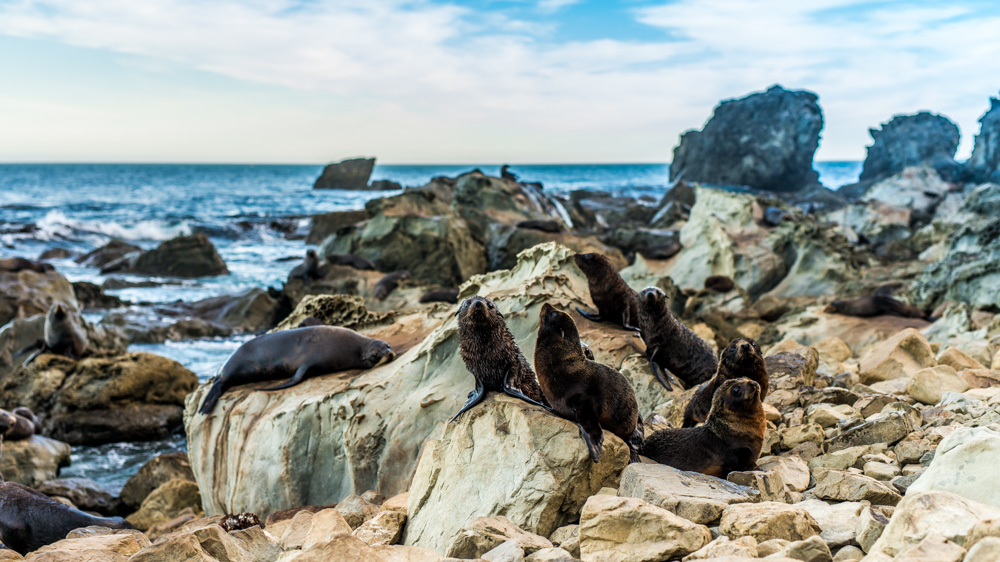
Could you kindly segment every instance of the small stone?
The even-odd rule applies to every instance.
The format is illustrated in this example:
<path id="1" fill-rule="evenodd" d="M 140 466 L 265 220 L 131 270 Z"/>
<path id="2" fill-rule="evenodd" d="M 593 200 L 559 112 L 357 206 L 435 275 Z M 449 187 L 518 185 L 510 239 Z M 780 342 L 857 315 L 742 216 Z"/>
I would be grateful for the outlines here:
<path id="1" fill-rule="evenodd" d="M 401 537 L 406 518 L 405 513 L 400 511 L 383 509 L 374 517 L 365 522 L 355 530 L 353 534 L 370 546 L 384 546 L 396 544 Z"/>
<path id="2" fill-rule="evenodd" d="M 863 397 L 853 404 L 853 407 L 860 413 L 862 417 L 867 418 L 875 414 L 882 412 L 885 406 L 898 400 L 897 396 L 885 394 L 870 394 Z"/>
<path id="3" fill-rule="evenodd" d="M 969 550 L 963 562 L 994 562 L 1000 559 L 1000 538 L 996 537 L 987 537 L 975 543 Z"/>
<path id="4" fill-rule="evenodd" d="M 813 491 L 818 498 L 837 501 L 867 501 L 877 505 L 896 505 L 902 497 L 891 486 L 870 477 L 845 471 L 824 469 L 815 471 L 816 486 Z"/>
<path id="5" fill-rule="evenodd" d="M 832 406 L 828 404 L 816 404 L 808 408 L 806 412 L 806 422 L 816 424 L 823 428 L 827 428 L 836 426 L 844 420 L 851 418 L 855 418 L 861 416 L 851 406 L 847 405 Z"/>
<path id="6" fill-rule="evenodd" d="M 575 557 L 579 558 L 580 554 L 579 543 L 579 525 L 569 525 L 556 529 L 549 539 L 554 545 L 564 549 Z"/>
<path id="7" fill-rule="evenodd" d="M 985 369 L 986 367 L 981 363 L 956 347 L 949 347 L 940 352 L 936 359 L 939 365 L 946 365 L 951 367 L 957 372 L 969 369 Z"/>
<path id="8" fill-rule="evenodd" d="M 792 427 L 782 429 L 778 432 L 781 438 L 781 443 L 784 449 L 791 449 L 805 442 L 822 443 L 825 438 L 822 426 L 812 423 Z"/>
<path id="9" fill-rule="evenodd" d="M 583 507 L 580 524 L 580 543 L 582 559 L 586 562 L 595 561 L 653 561 L 684 556 L 700 549 L 711 541 L 711 534 L 707 527 L 695 524 L 666 510 L 635 498 L 604 496 L 592 496 Z"/>
<path id="10" fill-rule="evenodd" d="M 201 507 L 201 496 L 197 484 L 193 482 L 175 478 L 158 487 L 145 498 L 137 512 L 127 517 L 128 522 L 140 530 L 147 530 L 155 525 L 167 522 L 176 517 L 184 510 L 189 508 L 200 514 Z"/>
<path id="11" fill-rule="evenodd" d="M 861 560 L 864 556 L 864 552 L 858 547 L 851 545 L 847 545 L 840 549 L 833 557 L 833 562 L 856 562 Z"/>
<path id="12" fill-rule="evenodd" d="M 880 481 L 889 481 L 896 476 L 900 474 L 900 469 L 898 466 L 891 464 L 879 462 L 865 462 L 863 469 L 865 475 Z"/>
<path id="13" fill-rule="evenodd" d="M 803 540 L 792 542 L 775 555 L 806 562 L 832 562 L 833 557 L 829 547 L 819 536 L 813 536 Z"/>
<path id="14" fill-rule="evenodd" d="M 448 547 L 445 556 L 456 558 L 477 558 L 508 540 L 514 540 L 528 554 L 543 548 L 552 548 L 552 543 L 547 539 L 520 529 L 505 517 L 500 516 L 494 517 L 479 517 L 474 519 L 463 528 Z"/>
<path id="15" fill-rule="evenodd" d="M 732 540 L 725 536 L 720 536 L 699 550 L 685 557 L 684 561 L 711 559 L 728 556 L 747 558 L 758 558 L 757 541 L 752 537 L 748 536 L 739 538 Z"/>
<path id="16" fill-rule="evenodd" d="M 862 509 L 856 524 L 856 541 L 864 552 L 869 552 L 871 548 L 881 535 L 889 520 L 892 514 L 892 508 L 881 506 L 867 506 Z"/>
<path id="17" fill-rule="evenodd" d="M 814 457 L 808 463 L 809 469 L 826 468 L 840 470 L 845 470 L 849 468 L 859 468 L 863 467 L 863 457 L 868 454 L 885 452 L 888 449 L 884 443 L 876 443 L 869 445 L 863 445 L 844 448 L 839 450 Z"/>
<path id="18" fill-rule="evenodd" d="M 908 395 L 919 402 L 932 405 L 939 403 L 945 392 L 953 392 L 962 393 L 969 389 L 969 385 L 959 377 L 955 369 L 947 365 L 938 365 L 938 366 L 922 369 L 913 374 L 907 390 Z"/>
<path id="19" fill-rule="evenodd" d="M 907 328 L 879 344 L 861 358 L 859 362 L 861 381 L 864 385 L 901 377 L 908 377 L 924 368 L 934 366 L 936 362 L 933 351 L 929 343 L 922 333 L 912 328 Z"/>
<path id="20" fill-rule="evenodd" d="M 832 453 L 850 447 L 883 443 L 890 446 L 901 440 L 913 431 L 912 421 L 904 413 L 894 412 L 885 414 L 859 425 L 824 443 L 823 448 L 826 453 Z"/>
<path id="21" fill-rule="evenodd" d="M 351 494 L 337 504 L 337 509 L 353 530 L 361 526 L 364 522 L 374 517 L 380 510 L 379 506 L 368 501 L 356 494 Z"/>
<path id="22" fill-rule="evenodd" d="M 766 541 L 758 543 L 758 557 L 763 558 L 776 554 L 784 550 L 790 543 L 790 541 L 783 539 L 770 539 Z"/>
<path id="23" fill-rule="evenodd" d="M 778 457 L 774 456 L 763 457 L 758 460 L 758 468 L 765 472 L 774 472 L 780 475 L 784 483 L 790 490 L 800 492 L 804 491 L 808 488 L 810 480 L 810 475 L 809 466 L 800 458 L 795 455 Z"/>
<path id="24" fill-rule="evenodd" d="M 524 550 L 516 540 L 507 540 L 491 550 L 483 554 L 480 558 L 493 562 L 523 562 L 525 558 Z"/>
<path id="25" fill-rule="evenodd" d="M 820 536 L 826 544 L 833 548 L 845 545 L 855 541 L 857 525 L 861 512 L 867 505 L 859 502 L 844 502 L 831 504 L 817 499 L 810 499 L 796 504 L 796 506 L 806 510 L 817 522 L 821 529 Z"/>
<path id="26" fill-rule="evenodd" d="M 720 524 L 720 532 L 732 539 L 747 535 L 752 536 L 759 542 L 775 538 L 779 538 L 791 541 L 804 539 L 819 534 L 821 530 L 815 519 L 805 510 L 799 507 L 775 502 L 764 502 L 755 504 L 735 504 L 727 507 L 722 516 Z"/>

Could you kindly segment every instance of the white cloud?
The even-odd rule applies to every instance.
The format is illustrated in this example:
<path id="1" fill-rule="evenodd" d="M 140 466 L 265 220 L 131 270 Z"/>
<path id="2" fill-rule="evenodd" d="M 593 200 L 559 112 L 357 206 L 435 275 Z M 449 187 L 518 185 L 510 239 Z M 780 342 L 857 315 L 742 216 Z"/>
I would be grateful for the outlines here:
<path id="1" fill-rule="evenodd" d="M 254 82 L 331 96 L 352 111 L 326 108 L 315 120 L 356 125 L 333 149 L 356 153 L 366 150 L 398 160 L 667 160 L 680 132 L 701 126 L 720 99 L 739 97 L 775 83 L 817 91 L 826 119 L 820 158 L 862 157 L 868 129 L 896 114 L 928 109 L 946 114 L 961 125 L 966 154 L 979 117 L 1000 85 L 1000 43 L 994 39 L 1000 18 L 955 5 L 930 8 L 899 5 L 870 10 L 855 0 L 788 1 L 686 0 L 636 10 L 638 21 L 665 30 L 663 41 L 589 40 L 557 44 L 550 42 L 550 24 L 512 19 L 500 13 L 417 0 L 342 0 L 337 2 L 148 0 L 46 1 L 17 0 L 0 4 L 0 34 L 57 40 L 66 44 L 140 56 Z M 274 126 L 273 144 L 302 142 L 299 128 Z M 539 9 L 556 10 L 572 0 L 540 0 Z M 284 107 L 261 119 L 302 113 L 303 109 Z"/>

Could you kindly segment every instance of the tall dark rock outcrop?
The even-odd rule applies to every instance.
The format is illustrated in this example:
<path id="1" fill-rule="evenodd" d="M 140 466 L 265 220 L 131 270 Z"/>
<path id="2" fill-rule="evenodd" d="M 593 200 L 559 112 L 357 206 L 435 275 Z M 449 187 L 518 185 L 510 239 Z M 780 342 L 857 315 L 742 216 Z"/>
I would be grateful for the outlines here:
<path id="1" fill-rule="evenodd" d="M 1000 183 L 1000 99 L 991 98 L 991 107 L 980 120 L 981 128 L 980 132 L 976 137 L 973 152 L 966 166 L 970 181 Z"/>
<path id="2" fill-rule="evenodd" d="M 959 142 L 960 136 L 958 127 L 945 117 L 925 112 L 921 112 L 915 115 L 896 116 L 878 129 L 871 129 L 870 133 L 874 142 L 868 149 L 860 179 L 860 183 L 872 183 L 893 176 L 909 166 L 928 165 L 937 171 L 945 181 L 955 179 L 961 169 L 954 159 Z"/>

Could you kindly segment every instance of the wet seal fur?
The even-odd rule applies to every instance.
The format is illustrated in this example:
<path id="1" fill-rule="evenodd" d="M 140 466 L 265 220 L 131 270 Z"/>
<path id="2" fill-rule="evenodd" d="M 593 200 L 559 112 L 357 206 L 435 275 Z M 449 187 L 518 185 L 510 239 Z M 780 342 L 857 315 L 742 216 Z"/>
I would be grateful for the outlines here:
<path id="1" fill-rule="evenodd" d="M 919 308 L 905 303 L 887 295 L 876 294 L 871 296 L 865 296 L 834 301 L 824 309 L 824 312 L 859 317 L 869 317 L 888 314 L 911 318 L 929 319 L 929 315 Z"/>
<path id="2" fill-rule="evenodd" d="M 453 421 L 463 413 L 483 401 L 488 391 L 503 392 L 537 406 L 548 407 L 533 370 L 519 349 L 500 312 L 493 301 L 484 297 L 475 296 L 465 300 L 457 311 L 458 321 L 459 351 L 464 363 L 475 379 L 476 388 L 468 394 L 467 403 L 449 421 Z"/>
<path id="3" fill-rule="evenodd" d="M 588 348 L 581 342 L 577 327 L 571 316 L 546 303 L 542 306 L 539 318 L 539 328 L 534 358 L 535 367 L 543 394 L 555 413 L 578 424 L 580 433 L 587 445 L 591 459 L 596 463 L 600 459 L 603 442 L 603 428 L 623 439 L 630 449 L 630 462 L 638 462 L 643 438 L 643 426 L 634 392 L 629 382 L 619 371 L 587 358 Z"/>
<path id="4" fill-rule="evenodd" d="M 458 289 L 444 289 L 425 292 L 419 299 L 420 303 L 444 302 L 452 304 L 456 304 L 458 299 L 459 291 Z"/>
<path id="5" fill-rule="evenodd" d="M 321 278 L 322 274 L 320 270 L 320 262 L 317 254 L 315 250 L 309 249 L 306 253 L 304 262 L 292 269 L 288 276 L 289 280 L 297 278 L 302 280 L 305 286 L 309 286 L 312 280 Z"/>
<path id="6" fill-rule="evenodd" d="M 46 315 L 43 331 L 43 338 L 15 353 L 14 357 L 18 357 L 32 350 L 36 350 L 23 362 L 22 366 L 26 366 L 35 360 L 41 353 L 52 353 L 67 356 L 75 359 L 80 358 L 85 354 L 88 348 L 88 340 L 85 332 L 77 321 L 76 312 L 63 303 L 55 303 L 50 308 Z"/>
<path id="7" fill-rule="evenodd" d="M 383 276 L 376 284 L 374 288 L 374 295 L 376 299 L 383 300 L 389 296 L 398 286 L 401 281 L 410 279 L 410 271 L 402 270 L 389 273 Z"/>
<path id="8" fill-rule="evenodd" d="M 269 391 L 279 390 L 295 386 L 310 376 L 322 375 L 354 369 L 370 369 L 384 362 L 393 360 L 395 356 L 388 343 L 365 336 L 347 328 L 327 326 L 309 326 L 265 334 L 244 343 L 230 358 L 223 367 L 220 375 L 216 378 L 199 411 L 202 415 L 210 413 L 221 395 L 231 386 L 291 377 L 283 384 L 260 390 Z"/>
<path id="9" fill-rule="evenodd" d="M 672 386 L 663 370 L 667 370 L 690 387 L 709 380 L 715 375 L 718 365 L 717 358 L 709 345 L 675 318 L 669 308 L 666 294 L 658 287 L 648 287 L 639 294 L 638 302 L 639 322 L 643 339 L 646 344 L 646 352 L 652 372 L 659 382 L 668 390 L 672 390 Z"/>
<path id="10" fill-rule="evenodd" d="M 715 392 L 712 407 L 705 424 L 698 427 L 660 430 L 646 439 L 641 453 L 657 462 L 685 471 L 694 471 L 725 479 L 729 472 L 756 470 L 766 430 L 766 423 L 760 396 L 760 386 L 752 380 L 743 378 L 724 381 Z"/>
<path id="11" fill-rule="evenodd" d="M 703 285 L 706 290 L 708 290 L 720 293 L 725 293 L 732 290 L 736 287 L 734 280 L 730 277 L 722 275 L 713 275 L 706 278 Z"/>
<path id="12" fill-rule="evenodd" d="M 573 255 L 574 262 L 587 278 L 591 299 L 598 310 L 597 314 L 587 312 L 579 308 L 576 309 L 583 317 L 596 322 L 605 321 L 620 325 L 628 330 L 639 331 L 639 322 L 637 308 L 637 293 L 626 283 L 607 256 L 597 253 L 578 254 Z"/>
<path id="13" fill-rule="evenodd" d="M 115 529 L 131 529 L 135 528 L 119 516 L 109 518 L 93 516 L 63 504 L 21 484 L 3 481 L 0 485 L 0 539 L 6 546 L 22 555 L 24 555 L 65 538 L 70 531 L 87 526 L 97 526 Z"/>
<path id="14" fill-rule="evenodd" d="M 698 423 L 706 421 L 710 412 L 715 391 L 726 380 L 745 378 L 755 381 L 760 387 L 760 400 L 764 400 L 768 394 L 769 379 L 761 349 L 753 339 L 739 338 L 730 342 L 721 355 L 717 373 L 713 378 L 699 387 L 685 409 L 683 428 L 693 427 Z"/>

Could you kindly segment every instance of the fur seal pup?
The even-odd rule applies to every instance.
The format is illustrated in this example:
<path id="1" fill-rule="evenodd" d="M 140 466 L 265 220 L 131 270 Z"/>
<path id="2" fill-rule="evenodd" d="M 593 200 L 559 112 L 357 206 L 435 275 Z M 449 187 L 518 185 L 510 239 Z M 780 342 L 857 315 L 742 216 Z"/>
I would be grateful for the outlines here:
<path id="1" fill-rule="evenodd" d="M 725 293 L 734 289 L 736 285 L 734 280 L 730 277 L 723 275 L 713 275 L 706 278 L 703 285 L 706 290 L 708 290 L 720 293 Z"/>
<path id="2" fill-rule="evenodd" d="M 327 254 L 326 259 L 327 263 L 331 265 L 346 265 L 361 270 L 376 270 L 375 266 L 370 260 L 354 254 Z"/>
<path id="3" fill-rule="evenodd" d="M 747 338 L 739 338 L 731 341 L 721 355 L 718 370 L 714 377 L 699 387 L 685 409 L 682 428 L 692 427 L 706 420 L 710 411 L 715 391 L 726 380 L 745 378 L 755 381 L 760 387 L 760 398 L 763 402 L 768 392 L 769 379 L 761 349 L 755 341 Z"/>
<path id="4" fill-rule="evenodd" d="M 682 381 L 689 387 L 706 381 L 714 376 L 718 366 L 717 358 L 709 345 L 674 317 L 668 306 L 666 293 L 656 287 L 648 287 L 640 293 L 638 300 L 638 317 L 642 336 L 647 348 L 646 352 L 652 372 L 659 382 L 668 390 L 672 390 L 672 386 L 663 370 L 667 370 Z"/>
<path id="5" fill-rule="evenodd" d="M 766 422 L 760 397 L 760 386 L 752 380 L 743 378 L 723 381 L 713 396 L 712 407 L 705 424 L 699 427 L 661 430 L 648 437 L 643 444 L 642 454 L 660 463 L 685 471 L 694 471 L 725 479 L 729 472 L 755 470 L 766 430 Z"/>
<path id="6" fill-rule="evenodd" d="M 438 290 L 425 292 L 419 299 L 419 303 L 445 302 L 453 304 L 457 303 L 459 293 L 459 289 L 446 289 L 442 290 Z"/>
<path id="7" fill-rule="evenodd" d="M 0 415 L 5 419 L 0 425 L 0 437 L 8 441 L 18 441 L 31 438 L 36 433 L 37 427 L 37 421 L 31 411 L 26 408 L 17 408 L 10 412 L 0 409 Z"/>
<path id="8" fill-rule="evenodd" d="M 76 358 L 82 357 L 87 350 L 88 344 L 86 333 L 79 324 L 75 312 L 63 303 L 55 303 L 50 308 L 46 316 L 43 332 L 43 338 L 17 352 L 14 357 L 18 357 L 34 349 L 37 350 L 24 361 L 23 367 L 29 364 L 42 353 L 53 353 Z"/>
<path id="9" fill-rule="evenodd" d="M 630 462 L 639 462 L 638 453 L 643 441 L 643 428 L 634 391 L 626 378 L 616 370 L 587 358 L 577 327 L 571 316 L 546 303 L 541 308 L 534 362 L 542 392 L 555 413 L 577 423 L 593 462 L 599 462 L 603 443 L 603 429 L 607 429 L 619 437 L 630 447 Z"/>
<path id="10" fill-rule="evenodd" d="M 591 299 L 598 310 L 597 314 L 587 312 L 579 308 L 576 309 L 581 315 L 590 320 L 598 322 L 603 320 L 617 324 L 629 330 L 638 331 L 637 294 L 627 284 L 607 257 L 598 253 L 574 254 L 574 261 L 587 278 Z"/>
<path id="11" fill-rule="evenodd" d="M 67 506 L 28 487 L 14 482 L 1 482 L 0 487 L 0 539 L 6 546 L 22 555 L 24 555 L 65 538 L 70 531 L 83 527 L 96 526 L 118 529 L 130 529 L 135 528 L 121 517 L 97 517 Z"/>
<path id="12" fill-rule="evenodd" d="M 537 230 L 542 232 L 555 234 L 563 231 L 562 225 L 558 222 L 553 220 L 526 220 L 516 223 L 515 227 L 519 229 Z"/>
<path id="13" fill-rule="evenodd" d="M 210 413 L 221 395 L 231 386 L 291 377 L 280 385 L 260 390 L 271 391 L 284 389 L 298 384 L 310 376 L 323 375 L 353 369 L 368 369 L 394 359 L 395 355 L 387 342 L 367 337 L 347 328 L 327 326 L 311 326 L 264 334 L 245 343 L 231 356 L 214 382 L 198 412 L 205 414 Z"/>
<path id="14" fill-rule="evenodd" d="M 397 288 L 400 282 L 410 278 L 410 273 L 406 269 L 385 274 L 376 284 L 374 288 L 374 295 L 376 299 L 383 300 Z"/>
<path id="15" fill-rule="evenodd" d="M 916 307 L 902 302 L 890 296 L 881 294 L 832 301 L 824 310 L 824 312 L 860 317 L 869 317 L 886 314 L 896 315 L 903 317 L 928 319 L 928 314 Z"/>
<path id="16" fill-rule="evenodd" d="M 320 262 L 317 253 L 312 249 L 307 250 L 304 262 L 292 269 L 288 276 L 288 280 L 297 278 L 302 280 L 305 286 L 309 286 L 312 280 L 321 278 L 320 267 Z"/>
<path id="17" fill-rule="evenodd" d="M 493 301 L 484 297 L 475 296 L 465 300 L 457 311 L 460 354 L 467 368 L 473 375 L 476 385 L 475 389 L 469 393 L 467 403 L 449 421 L 453 421 L 463 413 L 481 402 L 489 391 L 503 392 L 537 406 L 548 407 L 533 370 L 519 349 L 500 312 Z"/>

